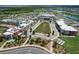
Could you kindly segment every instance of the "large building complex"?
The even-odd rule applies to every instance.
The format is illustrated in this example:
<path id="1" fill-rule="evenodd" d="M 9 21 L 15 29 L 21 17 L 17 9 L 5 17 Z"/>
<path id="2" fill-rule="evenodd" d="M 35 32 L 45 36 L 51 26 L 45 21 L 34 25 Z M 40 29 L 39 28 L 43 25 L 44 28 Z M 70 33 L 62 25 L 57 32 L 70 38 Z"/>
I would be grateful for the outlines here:
<path id="1" fill-rule="evenodd" d="M 5 36 L 6 39 L 13 39 L 13 37 L 14 35 L 17 35 L 17 36 L 22 34 L 22 31 L 24 28 L 28 28 L 30 25 L 32 25 L 33 21 L 32 20 L 20 20 L 20 21 L 17 21 L 17 20 L 12 20 L 12 19 L 5 19 L 0 22 L 4 23 L 4 24 L 9 24 L 11 22 L 11 24 L 10 25 L 12 25 L 12 23 L 14 23 L 15 27 L 13 27 L 6 30 L 3 34 Z M 16 25 L 16 24 L 18 24 Z M 19 25 L 17 26 L 17 25 Z"/>
<path id="2" fill-rule="evenodd" d="M 46 13 L 38 15 L 38 19 L 50 20 L 52 19 L 54 15 Z"/>
<path id="3" fill-rule="evenodd" d="M 67 35 L 77 35 L 77 30 L 71 26 L 69 26 L 66 24 L 65 23 L 63 20 L 64 19 L 61 19 L 56 21 L 56 26 L 60 33 Z"/>

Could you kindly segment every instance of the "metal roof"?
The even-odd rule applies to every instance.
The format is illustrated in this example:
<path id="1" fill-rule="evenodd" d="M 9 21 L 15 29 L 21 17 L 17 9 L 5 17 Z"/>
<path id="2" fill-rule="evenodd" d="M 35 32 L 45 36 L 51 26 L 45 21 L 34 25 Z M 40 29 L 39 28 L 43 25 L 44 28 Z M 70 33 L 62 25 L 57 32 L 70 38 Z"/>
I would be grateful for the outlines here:
<path id="1" fill-rule="evenodd" d="M 66 24 L 65 24 L 63 20 L 58 20 L 56 21 L 58 25 L 59 25 L 62 30 L 71 31 L 78 31 L 76 29 L 71 26 L 69 26 Z"/>

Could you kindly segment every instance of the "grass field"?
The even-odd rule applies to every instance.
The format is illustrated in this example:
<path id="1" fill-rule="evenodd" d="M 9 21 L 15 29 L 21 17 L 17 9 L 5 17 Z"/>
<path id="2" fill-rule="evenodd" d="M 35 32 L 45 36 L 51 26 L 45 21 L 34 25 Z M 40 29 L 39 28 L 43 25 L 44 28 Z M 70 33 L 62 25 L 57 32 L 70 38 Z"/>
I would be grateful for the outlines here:
<path id="1" fill-rule="evenodd" d="M 0 27 L 0 32 L 2 32 L 7 28 Z"/>
<path id="2" fill-rule="evenodd" d="M 62 37 L 61 39 L 65 41 L 64 47 L 65 46 L 67 48 L 69 53 L 74 54 L 79 54 L 79 36 L 75 36 L 77 37 Z"/>
<path id="3" fill-rule="evenodd" d="M 38 26 L 35 30 L 35 32 L 42 33 L 46 34 L 51 33 L 51 30 L 49 26 L 49 24 L 50 23 L 44 22 Z"/>

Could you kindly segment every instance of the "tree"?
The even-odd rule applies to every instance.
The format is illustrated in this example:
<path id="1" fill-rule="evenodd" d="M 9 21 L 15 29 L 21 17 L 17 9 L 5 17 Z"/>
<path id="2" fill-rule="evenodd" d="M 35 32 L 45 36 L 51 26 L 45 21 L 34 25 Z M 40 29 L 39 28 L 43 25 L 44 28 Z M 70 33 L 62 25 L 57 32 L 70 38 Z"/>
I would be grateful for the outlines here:
<path id="1" fill-rule="evenodd" d="M 51 19 L 49 22 L 51 23 Z"/>
<path id="2" fill-rule="evenodd" d="M 34 36 L 35 32 L 35 31 L 33 31 L 32 33 Z"/>
<path id="3" fill-rule="evenodd" d="M 0 42 L 4 41 L 3 40 L 2 36 L 0 36 Z"/>
<path id="4" fill-rule="evenodd" d="M 34 40 L 32 39 L 31 38 L 29 43 L 32 44 L 34 43 Z"/>
<path id="5" fill-rule="evenodd" d="M 39 43 L 41 43 L 41 39 L 39 38 L 38 37 L 36 41 L 37 45 Z"/>
<path id="6" fill-rule="evenodd" d="M 27 35 L 27 30 L 25 30 L 24 33 L 24 35 Z"/>
<path id="7" fill-rule="evenodd" d="M 31 35 L 29 35 L 29 39 L 31 39 Z"/>
<path id="8" fill-rule="evenodd" d="M 48 38 L 50 35 L 50 33 L 48 33 Z"/>
<path id="9" fill-rule="evenodd" d="M 32 32 L 32 28 L 30 28 L 30 32 Z"/>
<path id="10" fill-rule="evenodd" d="M 54 31 L 53 30 L 52 35 L 54 35 Z"/>
<path id="11" fill-rule="evenodd" d="M 54 42 L 53 47 L 56 48 L 57 44 L 58 43 Z"/>
<path id="12" fill-rule="evenodd" d="M 43 40 L 41 46 L 45 46 L 47 43 L 45 40 Z"/>

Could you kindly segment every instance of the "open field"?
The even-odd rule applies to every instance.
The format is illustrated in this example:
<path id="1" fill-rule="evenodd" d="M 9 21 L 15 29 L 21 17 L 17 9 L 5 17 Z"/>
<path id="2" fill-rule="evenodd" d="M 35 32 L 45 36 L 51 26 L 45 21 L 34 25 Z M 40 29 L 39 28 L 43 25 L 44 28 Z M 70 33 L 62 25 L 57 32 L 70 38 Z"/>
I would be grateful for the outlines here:
<path id="1" fill-rule="evenodd" d="M 79 52 L 79 36 L 75 36 L 77 37 L 61 37 L 61 39 L 65 41 L 64 47 L 65 46 L 67 48 L 69 53 L 74 54 L 78 54 Z"/>
<path id="2" fill-rule="evenodd" d="M 46 22 L 44 22 L 38 26 L 35 30 L 35 32 L 48 34 L 49 33 L 51 33 L 51 30 L 48 23 Z"/>

